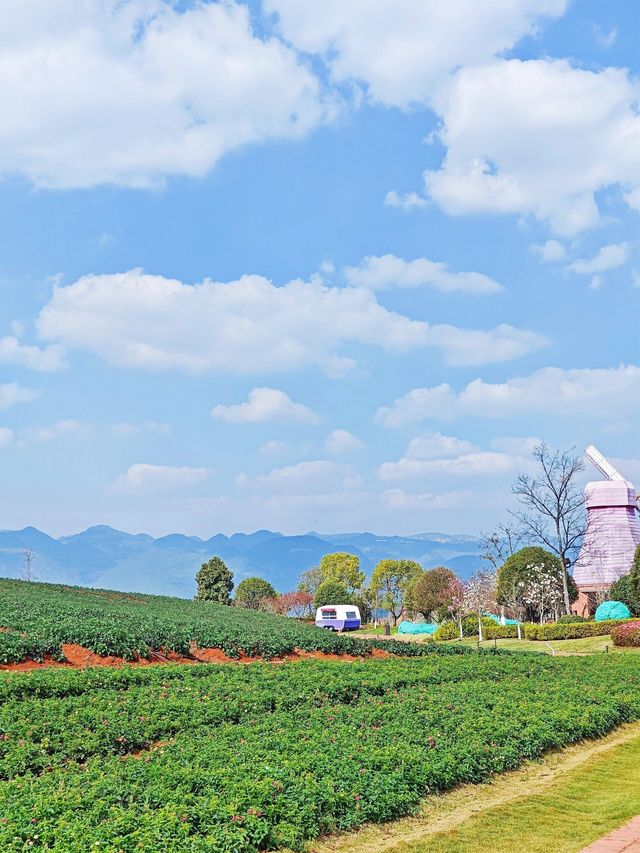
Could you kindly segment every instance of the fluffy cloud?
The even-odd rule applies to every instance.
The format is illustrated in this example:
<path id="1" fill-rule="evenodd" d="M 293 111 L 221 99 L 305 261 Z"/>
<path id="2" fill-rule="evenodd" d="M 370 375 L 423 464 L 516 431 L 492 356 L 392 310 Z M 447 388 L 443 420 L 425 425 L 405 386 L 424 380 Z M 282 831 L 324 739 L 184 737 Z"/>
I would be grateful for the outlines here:
<path id="1" fill-rule="evenodd" d="M 41 349 L 36 346 L 22 344 L 17 337 L 11 336 L 0 338 L 0 363 L 23 366 L 37 371 L 52 372 L 59 370 L 66 366 L 64 359 L 64 351 L 60 346 L 52 345 Z"/>
<path id="2" fill-rule="evenodd" d="M 568 267 L 569 270 L 580 274 L 591 275 L 604 272 L 619 267 L 626 263 L 629 257 L 629 244 L 625 242 L 617 244 L 604 245 L 592 259 L 579 259 L 571 263 Z"/>
<path id="3" fill-rule="evenodd" d="M 344 429 L 336 429 L 330 433 L 325 441 L 325 448 L 327 452 L 333 455 L 339 455 L 363 449 L 365 446 L 364 442 L 356 436 Z"/>
<path id="4" fill-rule="evenodd" d="M 560 242 L 556 240 L 549 240 L 541 245 L 533 245 L 530 247 L 532 251 L 536 253 L 542 261 L 546 263 L 562 261 L 566 255 L 566 251 L 564 245 Z"/>
<path id="5" fill-rule="evenodd" d="M 617 368 L 577 369 L 545 368 L 526 376 L 512 378 L 502 383 L 488 383 L 480 379 L 473 380 L 458 393 L 448 384 L 427 388 L 414 389 L 399 399 L 390 407 L 380 407 L 376 414 L 376 420 L 386 426 L 399 427 L 426 420 L 445 420 L 460 416 L 499 418 L 531 412 L 577 414 L 601 415 L 609 419 L 632 411 L 640 394 L 640 367 L 633 365 L 621 365 Z"/>
<path id="6" fill-rule="evenodd" d="M 7 0 L 3 4 L 3 31 L 0 38 L 0 104 L 3 120 L 0 148 L 0 173 L 24 175 L 40 187 L 89 187 L 109 182 L 138 188 L 155 185 L 168 175 L 204 175 L 225 152 L 244 144 L 271 139 L 300 137 L 328 114 L 320 96 L 318 80 L 280 39 L 255 36 L 247 7 L 235 2 L 188 3 L 182 11 L 172 0 L 57 0 Z"/>
<path id="7" fill-rule="evenodd" d="M 352 285 L 376 289 L 382 289 L 392 287 L 412 287 L 429 286 L 444 292 L 483 293 L 493 293 L 502 289 L 500 284 L 487 276 L 476 272 L 450 272 L 445 264 L 422 258 L 408 261 L 391 254 L 380 256 L 369 256 L 363 259 L 358 267 L 346 267 L 345 274 L 348 282 Z"/>
<path id="8" fill-rule="evenodd" d="M 435 432 L 429 435 L 414 437 L 409 443 L 406 450 L 405 456 L 412 459 L 424 460 L 454 457 L 474 452 L 476 448 L 471 442 L 454 437 Z"/>
<path id="9" fill-rule="evenodd" d="M 231 423 L 262 423 L 270 421 L 291 421 L 305 423 L 316 423 L 319 419 L 315 412 L 301 404 L 293 402 L 287 394 L 280 390 L 263 387 L 254 389 L 248 393 L 248 402 L 232 405 L 217 405 L 211 411 L 211 417 Z"/>
<path id="10" fill-rule="evenodd" d="M 558 234 L 572 235 L 597 223 L 599 216 L 595 193 L 614 184 L 626 191 L 629 206 L 640 206 L 640 117 L 637 110 L 639 88 L 624 70 L 608 68 L 598 72 L 575 68 L 564 60 L 512 60 L 461 69 L 447 92 L 441 94 L 437 107 L 444 121 L 439 135 L 448 152 L 440 169 L 424 173 L 428 194 L 451 214 L 483 212 L 529 214 L 549 223 Z"/>
<path id="11" fill-rule="evenodd" d="M 129 467 L 125 473 L 116 479 L 114 486 L 118 491 L 137 491 L 147 489 L 157 489 L 183 487 L 189 486 L 199 483 L 205 479 L 212 473 L 210 469 L 202 467 L 194 467 L 182 466 L 178 467 L 140 463 L 136 463 Z"/>
<path id="12" fill-rule="evenodd" d="M 40 443 L 50 441 L 63 436 L 76 433 L 82 430 L 86 426 L 81 422 L 74 419 L 63 419 L 49 425 L 33 427 L 26 429 L 22 434 L 23 439 L 28 442 L 35 442 Z"/>
<path id="13" fill-rule="evenodd" d="M 36 390 L 22 387 L 17 381 L 12 383 L 0 384 L 0 410 L 4 410 L 9 408 L 20 402 L 29 402 L 35 399 L 39 396 L 40 392 Z"/>
<path id="14" fill-rule="evenodd" d="M 449 475 L 458 477 L 500 475 L 516 469 L 518 460 L 510 454 L 491 451 L 483 451 L 446 458 L 432 459 L 421 459 L 405 456 L 395 462 L 383 463 L 379 468 L 379 476 L 384 481 L 394 481 L 412 479 L 422 479 L 435 475 Z"/>
<path id="15" fill-rule="evenodd" d="M 389 510 L 406 512 L 411 511 L 419 511 L 419 512 L 451 509 L 461 507 L 468 503 L 472 496 L 469 491 L 444 491 L 416 493 L 409 493 L 402 489 L 395 488 L 383 491 L 380 497 L 382 502 Z"/>
<path id="16" fill-rule="evenodd" d="M 415 192 L 411 192 L 403 194 L 400 194 L 392 189 L 386 194 L 384 202 L 385 206 L 399 208 L 405 210 L 410 210 L 425 207 L 427 203 L 426 199 Z"/>
<path id="17" fill-rule="evenodd" d="M 242 474 L 237 477 L 238 485 L 275 493 L 291 494 L 295 495 L 333 493 L 344 490 L 351 490 L 359 488 L 361 484 L 360 478 L 351 466 L 325 460 L 314 460 L 274 469 L 267 474 L 254 477 Z"/>
<path id="18" fill-rule="evenodd" d="M 308 282 L 296 280 L 280 287 L 260 276 L 244 276 L 236 282 L 218 283 L 207 280 L 194 286 L 135 270 L 117 275 L 89 275 L 68 286 L 56 287 L 49 302 L 40 313 L 37 327 L 43 339 L 94 352 L 113 365 L 153 370 L 176 369 L 194 373 L 213 371 L 252 373 L 284 371 L 318 365 L 331 374 L 340 374 L 354 367 L 354 360 L 340 356 L 340 346 L 348 342 L 381 346 L 390 351 L 404 352 L 423 347 L 440 348 L 449 364 L 474 365 L 507 360 L 535 350 L 545 342 L 538 334 L 503 324 L 491 330 L 470 330 L 448 325 L 432 325 L 392 312 L 380 305 L 371 291 L 360 287 L 328 287 L 318 278 Z"/>
<path id="19" fill-rule="evenodd" d="M 325 0 L 321 3 L 302 3 L 298 0 L 265 0 L 265 9 L 278 13 L 280 30 L 296 47 L 308 52 L 324 55 L 334 80 L 340 82 L 356 80 L 365 83 L 372 99 L 388 105 L 405 107 L 415 102 L 430 103 L 434 90 L 450 72 L 462 65 L 484 62 L 512 46 L 526 34 L 534 31 L 538 20 L 543 16 L 560 16 L 565 10 L 568 0 L 494 0 L 489 4 L 480 4 L 473 0 L 450 0 L 446 3 L 409 0 Z"/>

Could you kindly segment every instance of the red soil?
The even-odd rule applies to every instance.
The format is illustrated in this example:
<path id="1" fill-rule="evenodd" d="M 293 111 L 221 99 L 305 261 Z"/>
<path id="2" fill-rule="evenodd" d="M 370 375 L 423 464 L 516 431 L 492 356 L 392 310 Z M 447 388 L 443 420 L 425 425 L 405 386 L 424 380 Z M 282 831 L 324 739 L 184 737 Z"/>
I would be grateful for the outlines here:
<path id="1" fill-rule="evenodd" d="M 95 666 L 118 667 L 125 665 L 134 666 L 144 666 L 154 664 L 194 664 L 202 662 L 219 664 L 224 663 L 242 665 L 264 662 L 262 658 L 250 657 L 241 653 L 239 658 L 230 658 L 221 649 L 199 648 L 194 644 L 190 647 L 190 657 L 184 657 L 174 652 L 163 650 L 150 652 L 150 658 L 130 661 L 114 656 L 100 656 L 77 644 L 61 644 L 66 661 L 57 661 L 47 656 L 42 662 L 27 660 L 16 663 L 0 665 L 0 671 L 23 672 L 40 669 L 60 667 L 69 668 L 83 668 Z M 361 658 L 349 654 L 340 655 L 315 651 L 310 652 L 297 649 L 290 654 L 268 660 L 272 664 L 283 664 L 287 662 L 308 658 L 333 661 L 352 662 Z M 370 657 L 377 658 L 389 657 L 390 653 L 380 649 L 373 649 Z"/>

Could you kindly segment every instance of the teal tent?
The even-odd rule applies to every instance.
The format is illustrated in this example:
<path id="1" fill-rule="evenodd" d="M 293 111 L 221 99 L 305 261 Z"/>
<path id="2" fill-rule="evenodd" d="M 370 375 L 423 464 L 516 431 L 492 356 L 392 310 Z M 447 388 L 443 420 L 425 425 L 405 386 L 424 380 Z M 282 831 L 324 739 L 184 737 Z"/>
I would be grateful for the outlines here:
<path id="1" fill-rule="evenodd" d="M 631 612 L 627 605 L 622 602 L 616 601 L 605 601 L 596 608 L 595 619 L 597 622 L 618 619 L 626 619 L 631 617 Z"/>
<path id="2" fill-rule="evenodd" d="M 405 634 L 427 634 L 429 635 L 434 634 L 438 627 L 438 624 L 428 623 L 415 623 L 406 620 L 401 622 L 398 628 L 398 633 Z"/>

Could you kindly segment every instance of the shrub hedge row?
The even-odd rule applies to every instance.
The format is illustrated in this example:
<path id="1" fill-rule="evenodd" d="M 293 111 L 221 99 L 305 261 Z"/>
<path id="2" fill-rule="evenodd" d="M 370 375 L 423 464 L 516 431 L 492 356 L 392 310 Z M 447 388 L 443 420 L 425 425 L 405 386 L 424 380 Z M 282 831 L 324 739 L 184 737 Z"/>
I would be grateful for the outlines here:
<path id="1" fill-rule="evenodd" d="M 625 624 L 633 620 L 609 620 L 600 622 L 586 622 L 546 624 L 540 625 L 528 623 L 525 627 L 525 639 L 530 640 L 540 640 L 545 641 L 552 640 L 579 639 L 610 634 L 615 626 Z"/>

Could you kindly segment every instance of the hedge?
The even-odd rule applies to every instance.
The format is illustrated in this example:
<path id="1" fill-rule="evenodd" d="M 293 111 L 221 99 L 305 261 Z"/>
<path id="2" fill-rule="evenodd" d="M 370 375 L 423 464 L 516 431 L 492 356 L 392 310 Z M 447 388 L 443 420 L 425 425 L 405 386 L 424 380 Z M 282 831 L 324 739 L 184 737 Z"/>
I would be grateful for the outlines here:
<path id="1" fill-rule="evenodd" d="M 611 637 L 614 645 L 619 646 L 640 646 L 640 621 L 634 621 L 618 625 L 613 628 L 611 632 Z"/>
<path id="2" fill-rule="evenodd" d="M 525 639 L 530 640 L 538 640 L 542 641 L 586 638 L 588 637 L 609 635 L 613 627 L 633 621 L 634 620 L 610 620 L 599 622 L 553 623 L 540 625 L 528 623 L 525 627 Z"/>

